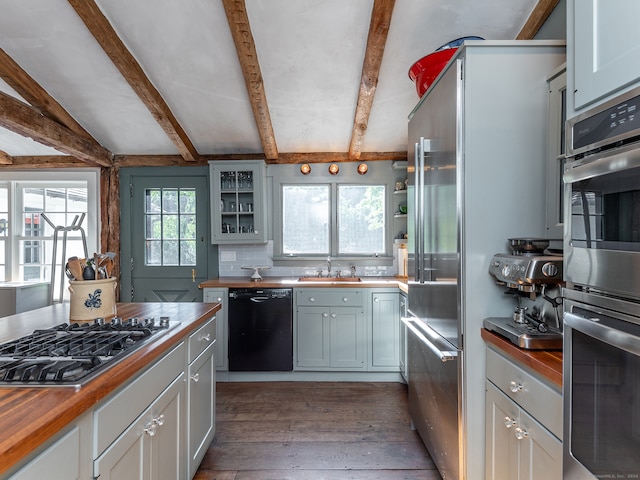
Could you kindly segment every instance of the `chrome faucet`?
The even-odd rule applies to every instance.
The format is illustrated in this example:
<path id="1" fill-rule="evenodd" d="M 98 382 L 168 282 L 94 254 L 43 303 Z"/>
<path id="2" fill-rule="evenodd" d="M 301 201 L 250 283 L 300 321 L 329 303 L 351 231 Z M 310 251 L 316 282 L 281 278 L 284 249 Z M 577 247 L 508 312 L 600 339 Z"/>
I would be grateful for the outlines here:
<path id="1" fill-rule="evenodd" d="M 327 277 L 330 277 L 331 275 L 331 259 L 329 255 L 327 258 L 327 271 L 328 269 Z"/>

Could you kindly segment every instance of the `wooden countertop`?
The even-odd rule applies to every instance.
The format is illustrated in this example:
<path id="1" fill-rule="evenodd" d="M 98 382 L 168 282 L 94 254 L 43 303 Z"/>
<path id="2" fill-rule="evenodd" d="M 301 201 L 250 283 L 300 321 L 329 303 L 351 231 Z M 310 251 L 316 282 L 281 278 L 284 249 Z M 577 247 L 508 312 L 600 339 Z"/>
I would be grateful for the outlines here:
<path id="1" fill-rule="evenodd" d="M 250 280 L 249 277 L 223 277 L 215 279 L 210 279 L 199 284 L 199 288 L 291 288 L 295 287 L 332 288 L 399 288 L 406 292 L 407 277 L 358 277 L 362 281 L 349 281 L 347 276 L 343 280 L 327 279 L 315 279 L 313 276 L 301 281 L 299 278 L 285 277 L 268 277 L 264 276 L 262 281 L 256 282 Z"/>
<path id="2" fill-rule="evenodd" d="M 518 347 L 503 337 L 482 327 L 481 332 L 482 338 L 488 343 L 493 345 L 523 364 L 529 367 L 560 387 L 562 387 L 562 364 L 563 354 L 561 350 L 527 350 Z"/>
<path id="3" fill-rule="evenodd" d="M 135 317 L 143 318 L 169 316 L 171 322 L 180 321 L 179 325 L 133 353 L 78 389 L 71 387 L 0 387 L 0 476 L 42 444 L 129 380 L 209 319 L 220 309 L 220 304 L 204 303 L 118 303 L 116 314 L 124 319 Z M 69 304 L 59 304 L 0 319 L 0 342 L 31 333 L 36 328 L 48 328 L 69 321 Z"/>

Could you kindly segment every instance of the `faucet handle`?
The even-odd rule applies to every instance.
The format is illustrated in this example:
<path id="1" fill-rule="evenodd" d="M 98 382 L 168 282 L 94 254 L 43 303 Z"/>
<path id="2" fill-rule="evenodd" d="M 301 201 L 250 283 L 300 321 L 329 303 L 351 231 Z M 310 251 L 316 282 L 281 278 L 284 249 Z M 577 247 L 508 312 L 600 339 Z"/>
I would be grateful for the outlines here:
<path id="1" fill-rule="evenodd" d="M 351 265 L 350 269 L 351 271 L 351 277 L 355 277 L 356 275 L 356 267 L 355 265 Z"/>

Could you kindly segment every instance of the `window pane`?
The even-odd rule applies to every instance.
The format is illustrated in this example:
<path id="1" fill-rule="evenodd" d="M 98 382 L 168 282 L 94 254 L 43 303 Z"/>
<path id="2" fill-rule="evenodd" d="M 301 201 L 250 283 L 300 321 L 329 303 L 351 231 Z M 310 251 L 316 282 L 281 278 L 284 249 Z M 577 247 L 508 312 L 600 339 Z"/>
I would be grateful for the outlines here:
<path id="1" fill-rule="evenodd" d="M 195 189 L 190 188 L 184 189 L 169 188 L 167 189 L 146 189 L 145 194 L 145 222 L 146 248 L 145 261 L 147 266 L 195 266 L 196 230 L 196 194 Z"/>
<path id="2" fill-rule="evenodd" d="M 329 202 L 329 185 L 284 185 L 283 190 L 283 254 L 326 254 L 330 253 L 329 237 L 330 233 L 329 226 L 330 215 Z"/>
<path id="3" fill-rule="evenodd" d="M 338 190 L 338 211 L 339 239 L 338 254 L 369 254 L 385 252 L 385 186 L 379 185 L 339 185 Z"/>
<path id="4" fill-rule="evenodd" d="M 0 187 L 0 237 L 6 237 L 8 234 L 9 219 L 8 212 L 8 188 L 4 187 Z M 4 254 L 4 243 L 2 243 L 2 250 Z M 4 259 L 1 263 L 4 265 Z"/>
<path id="5" fill-rule="evenodd" d="M 45 210 L 48 212 L 66 212 L 66 188 L 47 188 L 45 191 Z"/>

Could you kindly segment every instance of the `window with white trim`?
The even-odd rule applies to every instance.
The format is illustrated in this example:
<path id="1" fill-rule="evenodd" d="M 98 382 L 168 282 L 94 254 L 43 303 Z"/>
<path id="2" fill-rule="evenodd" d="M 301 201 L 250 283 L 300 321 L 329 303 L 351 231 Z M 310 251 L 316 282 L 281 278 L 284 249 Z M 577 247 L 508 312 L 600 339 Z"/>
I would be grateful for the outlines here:
<path id="1" fill-rule="evenodd" d="M 85 172 L 3 172 L 0 176 L 0 281 L 52 281 L 52 268 L 55 273 L 56 289 L 65 278 L 63 260 L 72 256 L 85 257 L 84 249 L 80 230 L 67 231 L 65 244 L 63 230 L 56 231 L 56 227 L 68 227 L 75 221 L 85 233 L 89 255 L 98 250 L 98 199 L 99 169 L 89 169 Z M 55 259 L 53 259 L 54 239 L 57 238 L 57 250 Z M 42 214 L 52 223 L 51 227 Z M 55 291 L 54 298 L 59 294 Z"/>

